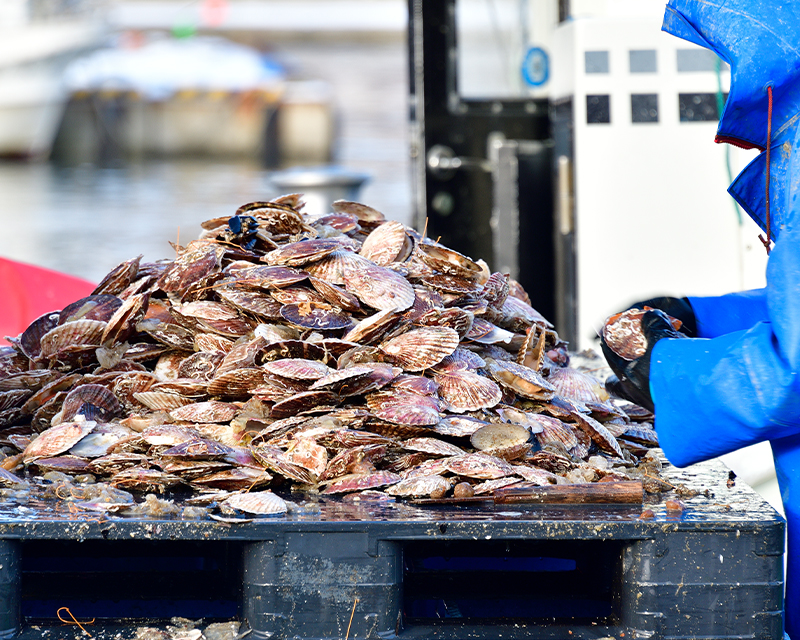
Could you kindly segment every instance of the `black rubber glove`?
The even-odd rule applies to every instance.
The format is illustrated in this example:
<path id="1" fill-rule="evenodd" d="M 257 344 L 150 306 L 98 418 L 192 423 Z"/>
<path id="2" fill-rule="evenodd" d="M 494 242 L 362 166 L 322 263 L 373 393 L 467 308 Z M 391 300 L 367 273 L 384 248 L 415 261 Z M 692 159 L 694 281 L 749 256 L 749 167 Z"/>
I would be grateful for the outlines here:
<path id="1" fill-rule="evenodd" d="M 668 315 L 681 321 L 682 325 L 679 330 L 689 337 L 696 337 L 697 328 L 696 323 L 696 316 L 687 297 L 679 298 L 667 296 L 660 296 L 632 304 L 627 309 L 635 308 L 642 309 L 646 306 L 663 311 Z"/>
<path id="2" fill-rule="evenodd" d="M 643 333 L 647 342 L 646 351 L 642 356 L 631 361 L 621 358 L 606 344 L 605 340 L 601 338 L 601 346 L 606 359 L 610 367 L 617 376 L 617 381 L 612 378 L 605 384 L 609 391 L 628 400 L 653 411 L 654 407 L 650 391 L 650 368 L 652 351 L 657 342 L 664 338 L 684 338 L 674 328 L 664 312 L 654 309 L 646 312 L 643 316 L 641 322 Z"/>

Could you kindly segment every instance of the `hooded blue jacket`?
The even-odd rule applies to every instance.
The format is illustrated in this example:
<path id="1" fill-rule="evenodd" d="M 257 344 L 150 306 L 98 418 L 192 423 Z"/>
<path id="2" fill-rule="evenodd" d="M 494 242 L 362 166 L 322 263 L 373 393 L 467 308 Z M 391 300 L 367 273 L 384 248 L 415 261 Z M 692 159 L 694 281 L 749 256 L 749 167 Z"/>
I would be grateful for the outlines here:
<path id="1" fill-rule="evenodd" d="M 776 242 L 767 264 L 767 286 L 763 289 L 712 297 L 689 298 L 697 318 L 698 339 L 658 341 L 651 359 L 650 386 L 656 410 L 656 427 L 664 453 L 674 465 L 683 466 L 715 457 L 767 439 L 771 443 L 788 524 L 785 628 L 790 638 L 800 638 L 800 148 L 800 3 L 771 0 L 669 0 L 662 29 L 713 50 L 731 66 L 731 89 L 718 129 L 717 140 L 762 149 L 767 145 L 767 86 L 773 86 L 770 198 L 771 238 Z M 736 179 L 728 191 L 765 231 L 766 152 L 761 153 Z"/>

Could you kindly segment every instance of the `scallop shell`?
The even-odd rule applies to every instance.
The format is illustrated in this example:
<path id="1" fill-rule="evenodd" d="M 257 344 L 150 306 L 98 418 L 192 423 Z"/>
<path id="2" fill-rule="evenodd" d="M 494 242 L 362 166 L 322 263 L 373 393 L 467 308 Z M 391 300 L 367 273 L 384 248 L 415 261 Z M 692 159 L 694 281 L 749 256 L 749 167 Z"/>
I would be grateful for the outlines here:
<path id="1" fill-rule="evenodd" d="M 541 432 L 536 434 L 537 441 L 543 446 L 554 443 L 558 443 L 564 446 L 566 450 L 570 450 L 578 444 L 578 439 L 572 427 L 553 417 L 538 414 L 530 417 L 541 427 Z"/>
<path id="2" fill-rule="evenodd" d="M 475 283 L 460 276 L 447 275 L 439 273 L 424 276 L 421 280 L 422 283 L 431 288 L 444 294 L 477 294 L 479 290 Z"/>
<path id="3" fill-rule="evenodd" d="M 380 266 L 385 266 L 395 261 L 401 253 L 406 245 L 408 238 L 404 225 L 396 221 L 387 221 L 372 231 L 364 241 L 359 254 Z"/>
<path id="4" fill-rule="evenodd" d="M 502 392 L 496 383 L 486 377 L 467 370 L 458 370 L 447 372 L 434 372 L 434 379 L 439 385 L 439 395 L 446 405 L 447 409 L 455 413 L 462 413 L 495 406 L 502 400 Z"/>
<path id="5" fill-rule="evenodd" d="M 477 419 L 463 416 L 448 416 L 436 424 L 433 428 L 435 432 L 441 435 L 457 437 L 468 437 L 478 430 L 489 423 Z"/>
<path id="6" fill-rule="evenodd" d="M 57 326 L 43 335 L 40 342 L 41 347 L 40 358 L 46 358 L 76 345 L 100 345 L 103 332 L 106 326 L 106 322 L 98 320 L 87 320 L 83 319 L 65 323 Z"/>
<path id="7" fill-rule="evenodd" d="M 478 278 L 482 271 L 480 266 L 462 254 L 437 244 L 421 242 L 417 247 L 416 252 L 420 259 L 426 264 L 440 273 L 464 278 L 470 280 L 474 280 Z"/>
<path id="8" fill-rule="evenodd" d="M 527 482 L 533 483 L 538 486 L 545 486 L 549 484 L 555 484 L 557 481 L 557 476 L 551 472 L 541 469 L 524 465 L 512 465 L 514 470 L 514 474 L 521 477 Z"/>
<path id="9" fill-rule="evenodd" d="M 106 422 L 121 414 L 120 403 L 112 392 L 104 386 L 93 384 L 84 384 L 76 387 L 66 395 L 62 408 L 62 421 L 69 421 L 80 412 L 86 419 Z"/>
<path id="10" fill-rule="evenodd" d="M 446 457 L 461 455 L 465 453 L 461 448 L 443 441 L 436 438 L 424 437 L 418 437 L 403 441 L 400 443 L 403 448 L 408 450 L 421 452 L 437 456 Z"/>
<path id="11" fill-rule="evenodd" d="M 146 391 L 133 393 L 133 398 L 141 404 L 154 411 L 162 410 L 169 411 L 193 402 L 193 399 L 178 394 L 161 391 Z"/>
<path id="12" fill-rule="evenodd" d="M 123 301 L 119 298 L 113 295 L 91 295 L 80 299 L 67 305 L 61 312 L 59 316 L 59 324 L 85 319 L 86 320 L 95 320 L 106 322 L 110 319 L 117 309 L 122 305 Z"/>
<path id="13" fill-rule="evenodd" d="M 59 316 L 59 312 L 49 312 L 35 319 L 23 332 L 20 336 L 20 340 L 19 345 L 24 354 L 30 359 L 35 360 L 40 355 L 41 349 L 40 341 L 43 336 L 58 325 Z"/>
<path id="14" fill-rule="evenodd" d="M 342 244 L 338 240 L 317 238 L 317 239 L 304 240 L 284 245 L 266 254 L 263 259 L 268 265 L 300 266 L 323 258 L 333 252 L 342 248 Z"/>
<path id="15" fill-rule="evenodd" d="M 291 462 L 285 458 L 284 454 L 281 450 L 274 447 L 264 446 L 250 448 L 253 455 L 258 462 L 270 470 L 301 484 L 313 484 L 317 481 L 315 474 L 305 467 Z"/>
<path id="16" fill-rule="evenodd" d="M 200 423 L 217 423 L 230 422 L 236 415 L 239 411 L 239 407 L 233 404 L 216 401 L 204 401 L 185 405 L 179 408 L 170 411 L 170 417 L 176 420 Z"/>
<path id="17" fill-rule="evenodd" d="M 140 434 L 142 441 L 149 445 L 156 446 L 166 446 L 171 447 L 186 441 L 198 438 L 199 434 L 194 428 L 187 426 L 183 426 L 171 424 L 165 424 L 161 425 L 153 425 L 146 428 Z"/>
<path id="18" fill-rule="evenodd" d="M 517 297 L 509 295 L 503 304 L 501 312 L 506 320 L 517 319 L 526 325 L 536 324 L 552 330 L 553 326 L 550 322 L 528 303 Z"/>
<path id="19" fill-rule="evenodd" d="M 270 412 L 270 417 L 279 418 L 287 417 L 316 406 L 329 404 L 338 398 L 335 394 L 322 390 L 317 390 L 298 393 L 291 396 L 274 404 Z"/>
<path id="20" fill-rule="evenodd" d="M 448 458 L 445 461 L 445 465 L 448 471 L 457 475 L 485 480 L 505 477 L 514 474 L 514 468 L 506 461 L 494 456 L 479 452 Z"/>
<path id="21" fill-rule="evenodd" d="M 498 310 L 501 310 L 509 294 L 508 274 L 504 274 L 494 271 L 484 285 L 481 295 L 487 302 L 492 307 Z"/>
<path id="22" fill-rule="evenodd" d="M 256 359 L 257 363 L 261 364 L 272 361 L 289 358 L 301 358 L 311 360 L 319 360 L 327 363 L 327 353 L 322 345 L 301 340 L 287 339 L 268 344 L 261 348 Z"/>
<path id="23" fill-rule="evenodd" d="M 562 368 L 554 368 L 548 377 L 548 381 L 560 396 L 581 402 L 606 402 L 609 398 L 609 394 L 605 389 L 603 383 L 593 376 L 574 369 Z"/>
<path id="24" fill-rule="evenodd" d="M 310 438 L 299 438 L 292 442 L 284 455 L 287 460 L 293 463 L 304 467 L 308 469 L 318 478 L 325 470 L 328 462 L 328 457 L 326 449 L 315 442 Z"/>
<path id="25" fill-rule="evenodd" d="M 221 503 L 225 506 L 254 515 L 278 515 L 286 513 L 288 508 L 286 502 L 281 498 L 270 491 L 253 492 L 241 493 L 232 495 Z"/>
<path id="26" fill-rule="evenodd" d="M 469 340 L 483 344 L 497 344 L 499 343 L 510 344 L 515 337 L 515 334 L 511 332 L 496 326 L 489 322 L 480 318 L 475 318 L 471 328 L 466 337 Z"/>
<path id="27" fill-rule="evenodd" d="M 403 319 L 395 309 L 386 309 L 379 312 L 362 320 L 353 327 L 343 338 L 344 340 L 359 343 L 363 345 L 369 344 L 374 340 L 383 336 L 397 325 Z"/>
<path id="28" fill-rule="evenodd" d="M 349 269 L 357 269 L 362 265 L 369 262 L 364 258 L 350 251 L 343 249 L 341 247 L 315 263 L 307 265 L 305 270 L 313 276 L 323 281 L 337 285 L 345 285 L 345 280 L 344 274 Z"/>
<path id="29" fill-rule="evenodd" d="M 101 336 L 101 342 L 106 345 L 125 341 L 136 332 L 136 325 L 144 318 L 148 308 L 150 296 L 149 292 L 129 296 L 107 321 L 107 324 Z"/>
<path id="30" fill-rule="evenodd" d="M 402 480 L 401 475 L 387 471 L 377 471 L 379 472 L 364 474 L 356 474 L 343 477 L 331 483 L 322 493 L 327 494 L 343 493 L 368 489 L 373 489 L 398 483 Z"/>
<path id="31" fill-rule="evenodd" d="M 31 463 L 38 467 L 40 472 L 55 471 L 70 474 L 79 474 L 87 472 L 89 467 L 87 459 L 71 455 L 63 455 L 54 457 L 37 458 Z"/>
<path id="32" fill-rule="evenodd" d="M 421 371 L 429 368 L 441 362 L 443 358 L 454 352 L 459 343 L 459 337 L 456 331 L 448 327 L 440 327 L 424 327 L 406 332 L 380 344 L 379 349 L 392 358 L 395 363 L 409 371 Z"/>
<path id="33" fill-rule="evenodd" d="M 254 389 L 265 383 L 265 373 L 262 369 L 253 367 L 247 367 L 232 370 L 217 374 L 208 384 L 208 394 L 214 396 L 237 397 L 247 396 Z"/>
<path id="34" fill-rule="evenodd" d="M 309 302 L 284 304 L 280 310 L 281 317 L 293 324 L 305 328 L 326 331 L 348 328 L 353 322 L 348 314 L 334 310 L 330 305 Z"/>
<path id="35" fill-rule="evenodd" d="M 319 380 L 332 372 L 331 368 L 319 361 L 300 358 L 286 358 L 288 359 L 277 360 L 265 363 L 261 367 L 270 373 L 293 379 L 304 380 Z"/>
<path id="36" fill-rule="evenodd" d="M 424 497 L 431 496 L 431 494 L 443 494 L 448 491 L 453 481 L 445 478 L 440 475 L 421 475 L 414 477 L 408 477 L 389 487 L 386 491 L 389 495 L 398 496 Z"/>
<path id="37" fill-rule="evenodd" d="M 401 475 L 405 478 L 411 478 L 429 475 L 442 475 L 449 472 L 446 466 L 447 458 L 430 458 L 402 472 Z"/>
<path id="38" fill-rule="evenodd" d="M 199 351 L 181 361 L 178 370 L 179 377 L 200 379 L 208 382 L 215 376 L 224 358 L 224 353 L 220 351 Z"/>
<path id="39" fill-rule="evenodd" d="M 383 224 L 386 220 L 384 214 L 370 206 L 357 202 L 342 200 L 337 200 L 332 203 L 331 207 L 334 212 L 355 215 L 361 224 L 367 228 Z"/>
<path id="40" fill-rule="evenodd" d="M 487 369 L 494 379 L 520 396 L 531 399 L 542 400 L 551 398 L 555 395 L 556 389 L 549 381 L 544 379 L 541 375 L 532 369 L 509 361 L 492 361 L 487 363 Z"/>
<path id="41" fill-rule="evenodd" d="M 504 423 L 492 423 L 484 426 L 475 431 L 470 437 L 471 444 L 477 449 L 483 451 L 488 451 L 504 449 L 518 445 L 528 443 L 532 435 L 530 431 L 524 427 L 519 425 Z"/>
<path id="42" fill-rule="evenodd" d="M 473 488 L 474 495 L 480 495 L 489 494 L 498 489 L 518 484 L 522 481 L 518 478 L 510 477 L 505 477 L 492 480 L 487 480 L 481 483 L 474 485 Z"/>
<path id="43" fill-rule="evenodd" d="M 23 459 L 26 464 L 39 457 L 51 457 L 66 452 L 92 431 L 97 423 L 93 421 L 78 421 L 59 424 L 43 432 L 26 447 L 23 453 Z"/>
<path id="44" fill-rule="evenodd" d="M 458 346 L 453 353 L 442 359 L 442 361 L 433 367 L 437 371 L 474 370 L 482 368 L 486 366 L 485 360 L 473 352 Z"/>
<path id="45" fill-rule="evenodd" d="M 6 410 L 13 407 L 20 407 L 33 393 L 29 390 L 23 389 L 0 392 L 0 411 Z M 30 413 L 34 410 L 32 408 L 26 413 Z"/>
<path id="46" fill-rule="evenodd" d="M 439 410 L 436 402 L 433 398 L 414 393 L 395 391 L 380 391 L 366 395 L 366 400 L 371 413 L 380 419 L 399 424 L 412 425 L 433 425 L 438 423 L 440 419 Z"/>
<path id="47" fill-rule="evenodd" d="M 438 384 L 433 380 L 424 376 L 419 375 L 401 374 L 391 381 L 391 387 L 399 390 L 406 391 L 423 395 L 432 396 L 436 395 L 438 388 Z"/>
<path id="48" fill-rule="evenodd" d="M 396 375 L 390 366 L 384 366 L 357 365 L 332 372 L 311 385 L 310 390 L 324 389 L 342 396 L 357 395 L 373 391 L 388 384 Z"/>
<path id="49" fill-rule="evenodd" d="M 327 227 L 335 230 L 341 233 L 351 235 L 361 230 L 357 217 L 350 214 L 329 214 L 314 220 L 313 225 L 319 232 L 323 231 Z"/>
<path id="50" fill-rule="evenodd" d="M 246 204 L 238 208 L 235 215 L 250 215 L 257 219 L 260 227 L 272 234 L 296 234 L 307 229 L 301 214 L 294 210 L 290 204 L 294 201 L 290 199 L 284 202 L 279 201 L 265 202 L 254 202 Z"/>
<path id="51" fill-rule="evenodd" d="M 458 307 L 453 307 L 448 309 L 442 310 L 434 309 L 422 315 L 419 319 L 419 324 L 430 326 L 445 326 L 454 329 L 462 340 L 470 333 L 474 320 L 474 313 Z"/>
<path id="52" fill-rule="evenodd" d="M 349 292 L 354 294 L 363 304 L 378 310 L 391 309 L 402 311 L 408 308 L 413 304 L 415 297 L 413 288 L 405 278 L 391 270 L 374 264 L 365 259 L 361 258 L 363 264 L 357 265 L 349 263 L 345 265 L 343 274 L 345 287 Z"/>
<path id="53" fill-rule="evenodd" d="M 232 453 L 232 449 L 220 443 L 213 440 L 196 437 L 177 444 L 161 452 L 160 455 L 164 457 L 174 457 L 205 460 L 224 457 Z"/>
<path id="54" fill-rule="evenodd" d="M 247 263 L 248 266 L 240 269 L 232 270 L 229 265 L 224 271 L 234 276 L 235 280 L 232 284 L 237 287 L 260 289 L 278 289 L 303 282 L 309 275 L 304 271 L 285 266 L 252 265 L 252 263 Z"/>
<path id="55" fill-rule="evenodd" d="M 361 307 L 357 297 L 337 285 L 310 276 L 310 281 L 315 290 L 323 297 L 326 302 L 345 311 L 353 313 L 361 311 Z"/>
<path id="56" fill-rule="evenodd" d="M 160 277 L 157 284 L 160 289 L 167 293 L 173 293 L 185 290 L 189 285 L 200 280 L 218 269 L 219 261 L 224 252 L 224 248 L 208 241 L 197 240 L 189 243 L 184 251 L 180 253 L 173 262 Z"/>
<path id="57" fill-rule="evenodd" d="M 600 423 L 590 417 L 580 414 L 574 414 L 576 421 L 577 427 L 590 437 L 600 450 L 623 459 L 624 456 L 620 447 L 613 435 Z"/>

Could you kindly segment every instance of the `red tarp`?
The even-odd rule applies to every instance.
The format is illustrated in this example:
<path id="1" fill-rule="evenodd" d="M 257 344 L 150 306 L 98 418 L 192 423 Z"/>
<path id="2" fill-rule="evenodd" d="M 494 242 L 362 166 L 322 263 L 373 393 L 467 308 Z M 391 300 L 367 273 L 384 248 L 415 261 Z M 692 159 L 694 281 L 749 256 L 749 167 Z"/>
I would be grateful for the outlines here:
<path id="1" fill-rule="evenodd" d="M 0 257 L 0 344 L 9 344 L 3 338 L 7 336 L 16 337 L 36 318 L 50 311 L 60 310 L 66 305 L 90 294 L 97 285 L 83 279 L 44 268 L 13 261 Z"/>

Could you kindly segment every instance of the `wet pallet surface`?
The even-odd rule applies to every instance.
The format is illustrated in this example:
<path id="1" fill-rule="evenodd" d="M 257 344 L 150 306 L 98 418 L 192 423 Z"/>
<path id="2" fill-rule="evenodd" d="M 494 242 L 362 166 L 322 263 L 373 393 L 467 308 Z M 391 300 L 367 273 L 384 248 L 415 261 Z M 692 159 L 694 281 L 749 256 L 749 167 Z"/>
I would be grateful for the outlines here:
<path id="1" fill-rule="evenodd" d="M 507 505 L 419 506 L 404 502 L 309 500 L 300 493 L 286 497 L 297 505 L 284 516 L 230 522 L 127 519 L 80 513 L 61 515 L 29 513 L 4 504 L 0 527 L 0 620 L 6 636 L 43 637 L 43 628 L 65 638 L 83 633 L 75 626 L 62 626 L 54 613 L 65 605 L 80 620 L 97 618 L 89 631 L 96 637 L 135 637 L 137 625 L 162 623 L 174 615 L 207 619 L 240 619 L 252 638 L 500 638 L 690 638 L 782 638 L 784 520 L 741 481 L 730 485 L 727 468 L 713 462 L 684 469 L 665 468 L 664 480 L 699 492 L 693 497 L 676 498 L 675 492 L 645 497 L 644 505 L 606 506 Z"/>

